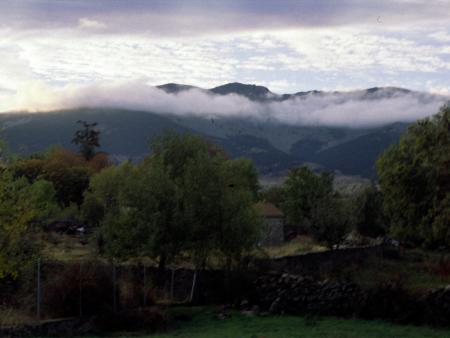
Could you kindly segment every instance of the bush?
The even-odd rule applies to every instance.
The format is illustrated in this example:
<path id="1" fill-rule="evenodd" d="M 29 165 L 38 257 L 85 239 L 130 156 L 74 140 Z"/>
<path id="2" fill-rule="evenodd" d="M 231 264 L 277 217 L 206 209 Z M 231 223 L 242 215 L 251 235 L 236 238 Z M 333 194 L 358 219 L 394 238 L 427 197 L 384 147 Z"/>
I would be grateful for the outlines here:
<path id="1" fill-rule="evenodd" d="M 102 315 L 94 318 L 93 325 L 99 333 L 123 331 L 133 332 L 140 331 L 146 331 L 150 332 L 163 331 L 167 330 L 167 319 L 158 308 L 153 307 L 151 308 L 139 309 L 124 311 L 114 314 Z"/>
<path id="2" fill-rule="evenodd" d="M 361 310 L 360 314 L 363 318 L 370 319 L 384 319 L 400 323 L 410 323 L 421 324 L 423 320 L 423 308 L 420 304 L 419 298 L 404 288 L 404 278 L 399 274 L 387 280 L 383 281 L 376 287 L 367 291 L 367 298 L 364 306 Z"/>
<path id="3" fill-rule="evenodd" d="M 43 284 L 43 314 L 54 317 L 65 317 L 79 315 L 80 311 L 80 298 L 81 300 L 81 310 L 82 314 L 87 316 L 91 315 L 111 312 L 113 309 L 113 289 L 111 271 L 110 269 L 95 262 L 83 262 L 80 270 L 80 264 L 72 263 L 64 265 L 61 271 L 61 266 L 47 266 L 47 271 L 43 276 L 47 277 Z"/>
<path id="4" fill-rule="evenodd" d="M 433 259 L 428 261 L 424 263 L 425 270 L 431 275 L 440 277 L 445 278 L 450 276 L 450 257 L 442 255 L 437 262 Z"/>

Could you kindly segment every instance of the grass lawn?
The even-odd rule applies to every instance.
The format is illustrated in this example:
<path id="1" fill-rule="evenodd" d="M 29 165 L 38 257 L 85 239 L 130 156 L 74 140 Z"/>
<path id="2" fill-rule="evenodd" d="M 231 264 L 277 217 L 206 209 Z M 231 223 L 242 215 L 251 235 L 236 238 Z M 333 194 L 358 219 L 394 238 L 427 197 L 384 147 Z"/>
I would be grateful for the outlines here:
<path id="1" fill-rule="evenodd" d="M 131 335 L 123 334 L 111 335 L 111 337 L 131 337 L 160 338 L 278 338 L 382 338 L 450 338 L 450 330 L 421 327 L 395 325 L 384 322 L 329 318 L 310 319 L 302 317 L 286 316 L 249 317 L 239 313 L 234 313 L 228 318 L 221 320 L 217 319 L 210 309 L 180 309 L 176 311 L 185 311 L 194 312 L 192 320 L 177 323 L 177 327 L 163 334 L 143 335 Z"/>
<path id="2" fill-rule="evenodd" d="M 273 246 L 268 246 L 264 247 L 260 250 L 256 250 L 254 254 L 258 257 L 263 258 L 271 257 L 269 258 L 277 258 L 279 257 L 296 255 L 314 252 L 326 251 L 327 248 L 313 240 L 310 236 L 298 236 L 292 240 L 281 245 Z"/>
<path id="3" fill-rule="evenodd" d="M 292 337 L 323 338 L 385 338 L 446 337 L 450 337 L 450 330 L 435 329 L 426 327 L 402 326 L 376 321 L 349 320 L 332 318 L 314 319 L 306 319 L 301 317 L 285 316 L 250 317 L 237 313 L 233 314 L 230 318 L 219 320 L 215 318 L 214 314 L 207 310 L 199 310 L 193 317 L 192 321 L 180 323 L 179 327 L 168 333 L 148 336 L 155 338 L 169 338 L 173 337 L 186 338 L 230 338 L 234 337 L 241 338 L 288 338 Z"/>
<path id="4" fill-rule="evenodd" d="M 273 338 L 381 338 L 450 338 L 450 329 L 396 325 L 380 321 L 369 321 L 353 319 L 321 318 L 310 318 L 291 316 L 248 316 L 238 313 L 232 313 L 227 319 L 218 320 L 211 309 L 178 309 L 176 313 L 187 313 L 192 315 L 192 320 L 178 322 L 166 333 L 153 334 L 149 335 L 134 333 L 129 335 L 125 333 L 117 333 L 101 337 L 120 337 L 125 338 L 129 337 L 154 338 Z M 84 338 L 101 338 L 89 336 Z"/>
<path id="5" fill-rule="evenodd" d="M 363 286 L 375 286 L 385 281 L 400 280 L 405 288 L 413 290 L 420 290 L 450 285 L 450 254 L 427 251 L 417 249 L 415 250 L 406 250 L 399 259 L 392 259 L 380 258 L 370 260 L 360 267 L 348 267 L 354 270 L 352 275 L 357 283 Z"/>

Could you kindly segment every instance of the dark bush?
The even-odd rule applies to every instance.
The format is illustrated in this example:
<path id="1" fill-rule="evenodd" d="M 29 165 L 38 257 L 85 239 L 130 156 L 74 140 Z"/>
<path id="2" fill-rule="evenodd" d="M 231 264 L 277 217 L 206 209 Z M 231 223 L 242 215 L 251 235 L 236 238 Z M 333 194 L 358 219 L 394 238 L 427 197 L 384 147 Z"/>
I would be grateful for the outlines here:
<path id="1" fill-rule="evenodd" d="M 440 277 L 445 278 L 450 276 L 450 257 L 442 255 L 437 261 L 435 260 L 430 260 L 425 262 L 424 265 L 426 272 L 430 274 L 431 275 Z"/>
<path id="2" fill-rule="evenodd" d="M 122 311 L 115 314 L 109 314 L 97 316 L 93 319 L 93 325 L 98 332 L 101 333 L 119 331 L 124 331 L 133 332 L 140 331 L 153 332 L 166 330 L 167 326 L 167 319 L 158 308 L 154 307 L 143 308 L 132 310 Z"/>
<path id="3" fill-rule="evenodd" d="M 382 253 L 382 257 L 386 259 L 394 260 L 398 260 L 402 257 L 401 256 L 399 248 L 394 247 L 390 246 L 387 246 L 383 248 Z"/>
<path id="4" fill-rule="evenodd" d="M 422 307 L 418 296 L 405 289 L 403 279 L 400 274 L 389 280 L 382 282 L 376 287 L 367 291 L 366 301 L 361 310 L 360 316 L 367 319 L 384 319 L 395 322 L 402 323 L 410 323 L 421 324 L 423 320 L 423 305 Z"/>
<path id="5" fill-rule="evenodd" d="M 44 314 L 47 316 L 58 317 L 66 317 L 79 315 L 81 310 L 82 316 L 87 316 L 111 312 L 113 307 L 113 287 L 111 270 L 106 266 L 93 262 L 83 262 L 80 269 L 80 263 L 70 263 L 63 266 L 47 266 L 47 270 L 44 276 L 45 280 L 43 284 L 42 297 Z"/>

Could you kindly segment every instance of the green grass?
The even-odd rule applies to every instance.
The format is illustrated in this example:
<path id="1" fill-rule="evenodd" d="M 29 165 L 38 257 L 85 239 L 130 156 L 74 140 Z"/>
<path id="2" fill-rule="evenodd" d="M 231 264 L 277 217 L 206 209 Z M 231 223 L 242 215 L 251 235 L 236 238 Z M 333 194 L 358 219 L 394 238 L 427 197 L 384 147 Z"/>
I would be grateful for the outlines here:
<path id="1" fill-rule="evenodd" d="M 235 313 L 229 318 L 219 321 L 211 312 L 203 311 L 195 314 L 192 321 L 181 324 L 179 328 L 169 333 L 150 336 L 154 338 L 168 338 L 172 337 L 187 338 L 223 338 L 227 337 L 252 338 L 288 338 L 292 337 L 325 338 L 395 338 L 406 337 L 410 338 L 419 337 L 450 337 L 450 331 L 433 329 L 424 327 L 401 326 L 375 321 L 349 320 L 328 318 L 313 320 L 300 317 L 288 316 L 248 317 L 241 314 Z"/>
<path id="2" fill-rule="evenodd" d="M 27 323 L 31 323 L 35 321 L 35 319 L 31 316 L 27 314 L 20 310 L 6 307 L 0 306 L 0 327 L 6 326 L 9 327 L 13 327 L 21 325 Z"/>
<path id="3" fill-rule="evenodd" d="M 440 260 L 443 256 L 450 260 L 450 256 L 438 253 L 416 249 L 417 250 L 406 250 L 399 259 L 374 258 L 370 260 L 363 265 L 358 267 L 349 266 L 347 272 L 352 274 L 357 283 L 363 286 L 375 286 L 383 282 L 399 280 L 406 288 L 413 290 L 423 290 L 450 285 L 450 275 L 433 272 L 433 267 L 436 271 Z"/>
<path id="4" fill-rule="evenodd" d="M 280 257 L 297 255 L 306 253 L 315 252 L 326 251 L 327 248 L 313 240 L 310 236 L 298 236 L 292 240 L 281 245 L 271 246 L 267 246 L 262 248 L 262 256 L 260 251 L 256 251 L 255 255 L 263 257 L 267 257 L 274 258 Z"/>
<path id="5" fill-rule="evenodd" d="M 296 337 L 309 338 L 417 338 L 441 338 L 450 337 L 450 330 L 421 327 L 395 325 L 378 321 L 368 321 L 348 319 L 325 318 L 321 319 L 309 319 L 301 317 L 285 316 L 250 317 L 237 313 L 232 313 L 230 318 L 220 320 L 208 309 L 189 310 L 194 312 L 192 320 L 178 323 L 178 327 L 163 334 L 145 335 L 146 338 L 260 338 L 292 338 Z M 117 335 L 122 338 L 128 335 Z"/>
<path id="6" fill-rule="evenodd" d="M 98 256 L 92 243 L 88 243 L 82 244 L 79 238 L 69 235 L 61 235 L 53 233 L 49 233 L 43 241 L 44 245 L 42 253 L 43 256 L 49 259 L 63 262 L 67 262 L 92 259 Z"/>

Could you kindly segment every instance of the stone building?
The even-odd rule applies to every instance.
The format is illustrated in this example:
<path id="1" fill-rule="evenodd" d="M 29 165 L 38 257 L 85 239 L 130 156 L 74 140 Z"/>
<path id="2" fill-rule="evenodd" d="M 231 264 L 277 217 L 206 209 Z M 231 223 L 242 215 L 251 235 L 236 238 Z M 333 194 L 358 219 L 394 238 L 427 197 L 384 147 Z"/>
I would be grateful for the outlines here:
<path id="1" fill-rule="evenodd" d="M 265 220 L 265 228 L 262 235 L 259 245 L 278 245 L 284 243 L 284 216 L 283 212 L 271 203 L 265 203 L 261 202 L 256 205 L 257 209 L 259 210 L 260 214 Z"/>

